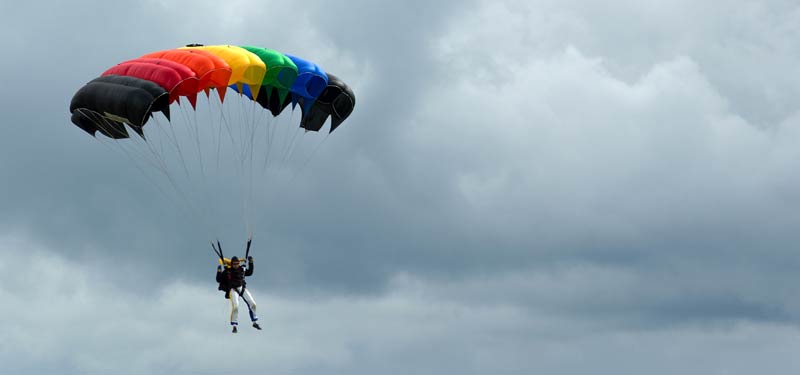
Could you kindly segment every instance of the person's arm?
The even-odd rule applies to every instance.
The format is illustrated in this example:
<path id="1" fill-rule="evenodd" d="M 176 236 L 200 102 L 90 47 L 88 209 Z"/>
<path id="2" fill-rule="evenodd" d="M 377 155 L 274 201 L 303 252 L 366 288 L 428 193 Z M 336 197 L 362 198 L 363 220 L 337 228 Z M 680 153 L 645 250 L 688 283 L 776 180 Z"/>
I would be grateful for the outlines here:
<path id="1" fill-rule="evenodd" d="M 251 256 L 249 257 L 248 258 L 248 266 L 246 271 L 245 272 L 245 276 L 250 276 L 253 274 L 254 266 L 254 260 L 252 256 Z"/>
<path id="2" fill-rule="evenodd" d="M 222 281 L 226 280 L 226 276 L 227 270 L 222 270 L 222 266 L 218 266 L 216 277 L 216 281 L 219 283 L 224 282 Z"/>

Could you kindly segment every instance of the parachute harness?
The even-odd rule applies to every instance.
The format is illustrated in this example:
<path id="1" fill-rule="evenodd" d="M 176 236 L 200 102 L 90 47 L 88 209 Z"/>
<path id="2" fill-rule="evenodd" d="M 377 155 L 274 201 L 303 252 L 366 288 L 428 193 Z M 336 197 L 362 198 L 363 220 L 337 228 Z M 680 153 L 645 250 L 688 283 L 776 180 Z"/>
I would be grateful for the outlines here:
<path id="1" fill-rule="evenodd" d="M 211 244 L 212 248 L 217 256 L 219 257 L 221 262 L 223 266 L 227 268 L 225 265 L 225 260 L 221 245 L 218 239 L 216 245 L 212 240 Z M 246 244 L 246 250 L 245 259 L 249 259 L 250 248 L 251 248 L 252 237 L 249 237 Z M 242 278 L 242 287 L 237 292 L 240 296 L 244 298 L 243 294 L 245 290 L 246 286 L 246 278 Z M 248 303 L 245 301 L 246 305 Z M 248 306 L 249 309 L 249 303 Z"/>

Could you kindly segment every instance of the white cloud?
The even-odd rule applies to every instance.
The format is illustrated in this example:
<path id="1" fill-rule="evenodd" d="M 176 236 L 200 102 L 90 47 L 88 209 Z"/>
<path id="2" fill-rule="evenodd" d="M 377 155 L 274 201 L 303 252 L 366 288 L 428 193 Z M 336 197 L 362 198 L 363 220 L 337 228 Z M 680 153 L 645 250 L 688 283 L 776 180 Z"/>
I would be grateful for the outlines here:
<path id="1" fill-rule="evenodd" d="M 772 193 L 776 190 L 790 190 L 798 185 L 792 165 L 797 158 L 796 116 L 787 118 L 769 132 L 738 116 L 735 106 L 707 77 L 702 67 L 689 56 L 678 56 L 654 63 L 642 76 L 630 83 L 609 72 L 607 57 L 588 57 L 573 45 L 553 54 L 525 53 L 526 59 L 502 59 L 524 50 L 528 39 L 512 33 L 495 31 L 515 27 L 513 22 L 470 32 L 458 27 L 441 42 L 455 47 L 443 50 L 440 60 L 457 62 L 447 84 L 431 91 L 410 129 L 409 142 L 422 151 L 407 159 L 418 166 L 435 161 L 427 172 L 443 186 L 453 179 L 452 192 L 463 197 L 466 211 L 455 215 L 473 219 L 478 226 L 519 238 L 529 233 L 570 241 L 585 235 L 624 241 L 653 238 L 654 233 L 690 224 L 713 228 L 734 226 L 786 212 L 784 202 Z M 494 40 L 497 33 L 506 35 L 491 52 L 477 53 L 461 40 Z M 499 80 L 481 74 L 486 72 L 503 73 Z M 495 59 L 492 63 L 480 60 L 488 56 Z"/>
<path id="2" fill-rule="evenodd" d="M 609 72 L 622 81 L 635 82 L 655 65 L 686 55 L 696 63 L 707 78 L 733 106 L 731 111 L 761 126 L 771 126 L 796 111 L 800 73 L 797 62 L 800 57 L 795 41 L 800 35 L 800 8 L 792 1 L 675 1 L 671 2 L 631 1 L 596 2 L 579 0 L 567 1 L 485 1 L 461 18 L 439 44 L 440 50 L 449 53 L 447 63 L 459 66 L 469 66 L 476 76 L 497 79 L 512 79 L 507 67 L 556 54 L 571 44 L 587 55 L 602 57 Z"/>

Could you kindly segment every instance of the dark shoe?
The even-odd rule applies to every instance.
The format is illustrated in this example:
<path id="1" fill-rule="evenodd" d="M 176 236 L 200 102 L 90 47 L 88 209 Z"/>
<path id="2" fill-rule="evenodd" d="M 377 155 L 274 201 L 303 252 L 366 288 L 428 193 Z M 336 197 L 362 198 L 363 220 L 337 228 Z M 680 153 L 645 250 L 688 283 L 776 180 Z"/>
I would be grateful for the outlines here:
<path id="1" fill-rule="evenodd" d="M 238 331 L 238 330 L 237 326 L 233 326 L 232 333 L 237 333 Z"/>
<path id="2" fill-rule="evenodd" d="M 257 329 L 260 330 L 261 330 L 261 328 L 258 323 L 254 322 L 252 326 Z"/>

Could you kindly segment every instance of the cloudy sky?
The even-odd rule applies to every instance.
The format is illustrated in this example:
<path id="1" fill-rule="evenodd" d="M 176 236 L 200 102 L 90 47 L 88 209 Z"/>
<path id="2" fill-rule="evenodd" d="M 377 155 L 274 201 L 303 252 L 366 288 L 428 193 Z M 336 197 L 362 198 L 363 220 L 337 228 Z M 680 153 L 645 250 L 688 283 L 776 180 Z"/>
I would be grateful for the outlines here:
<path id="1" fill-rule="evenodd" d="M 800 7 L 793 1 L 477 1 L 282 1 L 159 1 L 123 2 L 77 1 L 0 3 L 0 33 L 5 51 L 0 66 L 4 83 L 0 153 L 0 374 L 208 374 L 252 372 L 280 374 L 727 374 L 788 373 L 800 369 L 800 277 L 800 173 Z M 186 211 L 186 202 L 164 193 L 116 143 L 90 137 L 70 124 L 68 106 L 74 91 L 112 65 L 146 53 L 196 42 L 264 46 L 311 59 L 351 84 L 358 100 L 354 114 L 329 138 L 300 135 L 308 148 L 272 175 L 255 179 L 252 210 L 256 272 L 248 285 L 257 300 L 264 331 L 244 327 L 237 336 L 229 333 L 227 304 L 212 279 L 216 261 L 207 241 L 220 237 L 227 249 L 241 247 L 247 234 L 237 216 L 219 210 L 210 227 Z M 232 197 L 221 193 L 208 205 L 223 208 Z M 270 121 L 269 126 L 297 121 L 297 114 Z"/>

